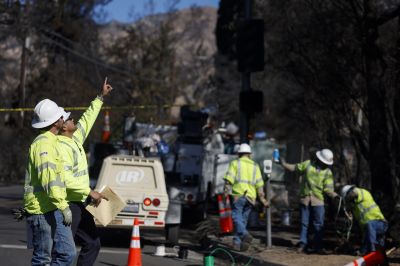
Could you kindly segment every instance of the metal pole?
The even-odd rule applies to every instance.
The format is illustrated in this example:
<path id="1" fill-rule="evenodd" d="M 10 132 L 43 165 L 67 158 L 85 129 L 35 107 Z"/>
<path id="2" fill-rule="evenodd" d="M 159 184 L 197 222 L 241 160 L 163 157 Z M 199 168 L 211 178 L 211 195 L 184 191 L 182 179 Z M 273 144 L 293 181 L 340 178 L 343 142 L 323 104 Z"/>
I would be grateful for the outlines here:
<path id="1" fill-rule="evenodd" d="M 266 242 L 267 248 L 271 248 L 272 246 L 271 226 L 271 206 L 268 208 L 266 208 Z M 271 195 L 270 197 L 271 191 L 270 184 L 271 174 L 267 174 L 266 191 L 266 195 L 268 203 L 270 203 Z"/>
<path id="2" fill-rule="evenodd" d="M 248 142 L 249 121 L 249 117 L 246 113 L 242 112 L 240 112 L 240 141 L 241 143 Z M 241 87 L 242 85 L 242 91 L 252 90 L 251 89 L 251 73 L 249 72 L 243 72 L 241 75 L 242 82 Z M 245 10 L 244 15 L 245 15 L 245 19 L 251 19 L 252 15 L 252 0 L 245 0 L 244 5 Z"/>
<path id="3" fill-rule="evenodd" d="M 20 76 L 20 85 L 19 83 L 20 90 L 20 94 L 19 107 L 23 108 L 25 107 L 26 97 L 26 91 L 25 87 L 26 81 L 26 75 L 27 55 L 27 51 L 29 47 L 30 43 L 30 37 L 25 37 L 23 43 L 21 59 Z M 21 129 L 23 127 L 24 115 L 24 111 L 21 111 L 20 114 L 21 119 L 20 121 L 20 125 Z"/>
<path id="4" fill-rule="evenodd" d="M 266 199 L 269 204 L 271 199 L 271 194 L 270 183 L 272 171 L 272 160 L 264 160 L 263 165 L 263 170 L 266 180 L 265 185 L 265 189 Z M 265 208 L 266 230 L 266 240 L 265 242 L 268 248 L 272 248 L 271 231 L 271 211 L 270 206 L 269 208 Z"/>

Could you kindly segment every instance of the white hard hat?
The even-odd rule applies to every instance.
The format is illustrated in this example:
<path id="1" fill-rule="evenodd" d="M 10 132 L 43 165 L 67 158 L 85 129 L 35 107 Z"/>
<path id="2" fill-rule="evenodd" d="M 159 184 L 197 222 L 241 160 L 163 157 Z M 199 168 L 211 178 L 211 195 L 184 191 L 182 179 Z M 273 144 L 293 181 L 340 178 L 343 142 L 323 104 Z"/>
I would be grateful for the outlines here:
<path id="1" fill-rule="evenodd" d="M 238 131 L 239 128 L 232 122 L 231 122 L 227 125 L 226 129 L 226 133 L 233 135 L 235 135 Z"/>
<path id="2" fill-rule="evenodd" d="M 355 187 L 354 185 L 346 185 L 342 187 L 341 192 L 341 197 L 344 198 L 346 197 L 349 191 Z"/>
<path id="3" fill-rule="evenodd" d="M 54 123 L 61 117 L 65 114 L 64 109 L 60 107 L 54 102 L 48 99 L 44 99 L 37 104 L 34 109 L 34 117 L 31 124 L 33 128 L 44 128 Z"/>
<path id="4" fill-rule="evenodd" d="M 248 144 L 244 143 L 242 143 L 239 148 L 238 153 L 246 153 L 250 154 L 251 152 L 251 148 Z"/>
<path id="5" fill-rule="evenodd" d="M 317 151 L 316 154 L 317 158 L 322 162 L 327 165 L 332 165 L 333 163 L 333 154 L 331 150 L 327 149 L 322 149 L 321 151 Z"/>

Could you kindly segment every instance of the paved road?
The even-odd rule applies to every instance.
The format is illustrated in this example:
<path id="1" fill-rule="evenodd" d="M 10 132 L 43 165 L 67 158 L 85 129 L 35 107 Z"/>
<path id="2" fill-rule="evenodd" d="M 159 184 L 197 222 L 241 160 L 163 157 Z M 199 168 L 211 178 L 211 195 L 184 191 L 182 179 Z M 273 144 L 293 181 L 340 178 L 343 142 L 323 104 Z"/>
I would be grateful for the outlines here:
<path id="1" fill-rule="evenodd" d="M 4 186 L 0 188 L 0 265 L 26 266 L 30 264 L 31 250 L 26 249 L 25 222 L 16 222 L 10 213 L 10 209 L 18 207 L 22 205 L 22 186 Z M 103 244 L 95 266 L 115 266 L 126 265 L 128 254 L 130 237 L 131 233 L 129 230 L 119 231 L 110 231 L 106 230 L 101 232 L 102 240 Z M 188 259 L 184 260 L 172 257 L 158 257 L 153 255 L 157 246 L 163 241 L 162 232 L 140 232 L 142 239 L 142 257 L 143 265 L 149 266 L 168 265 L 188 266 L 203 265 L 201 255 L 190 250 Z M 173 254 L 174 252 L 173 248 L 167 247 L 166 252 Z M 182 234 L 187 234 L 183 230 Z"/>

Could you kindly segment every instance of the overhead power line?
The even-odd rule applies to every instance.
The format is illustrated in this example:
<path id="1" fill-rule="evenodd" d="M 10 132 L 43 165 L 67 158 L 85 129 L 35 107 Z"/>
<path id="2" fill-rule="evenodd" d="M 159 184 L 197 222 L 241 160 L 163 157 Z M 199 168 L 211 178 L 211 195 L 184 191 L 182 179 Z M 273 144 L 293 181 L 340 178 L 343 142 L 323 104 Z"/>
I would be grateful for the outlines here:
<path id="1" fill-rule="evenodd" d="M 80 44 L 72 41 L 66 38 L 60 34 L 56 33 L 46 30 L 41 30 L 42 34 L 47 42 L 49 42 L 68 52 L 69 52 L 81 58 L 94 64 L 111 70 L 122 75 L 132 78 L 133 75 L 127 70 L 118 68 L 115 67 L 93 58 L 80 52 L 70 48 L 59 42 L 48 37 L 46 34 L 49 34 L 62 39 L 66 41 L 75 46 Z M 152 82 L 165 83 L 165 81 L 158 79 L 151 78 L 147 78 L 136 76 L 138 79 Z"/>

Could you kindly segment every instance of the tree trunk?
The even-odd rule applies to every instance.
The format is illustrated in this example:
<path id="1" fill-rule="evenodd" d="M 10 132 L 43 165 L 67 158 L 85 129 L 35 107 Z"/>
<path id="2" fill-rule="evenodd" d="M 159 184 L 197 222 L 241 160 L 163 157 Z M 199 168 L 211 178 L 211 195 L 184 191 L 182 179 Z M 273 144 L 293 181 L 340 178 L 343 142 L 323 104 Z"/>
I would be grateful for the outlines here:
<path id="1" fill-rule="evenodd" d="M 366 0 L 365 5 L 364 44 L 363 51 L 365 67 L 365 81 L 367 93 L 367 112 L 369 124 L 369 163 L 371 174 L 371 189 L 376 199 L 385 213 L 390 212 L 389 207 L 393 201 L 392 185 L 391 166 L 390 161 L 388 157 L 390 153 L 388 149 L 388 140 L 392 139 L 387 123 L 388 119 L 386 111 L 385 113 L 386 97 L 385 86 L 383 79 L 385 72 L 385 67 L 380 49 L 376 43 L 379 35 L 377 23 L 372 19 L 372 9 L 369 7 L 370 1 Z"/>

